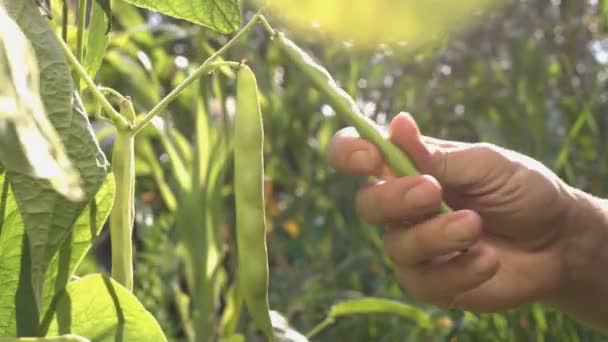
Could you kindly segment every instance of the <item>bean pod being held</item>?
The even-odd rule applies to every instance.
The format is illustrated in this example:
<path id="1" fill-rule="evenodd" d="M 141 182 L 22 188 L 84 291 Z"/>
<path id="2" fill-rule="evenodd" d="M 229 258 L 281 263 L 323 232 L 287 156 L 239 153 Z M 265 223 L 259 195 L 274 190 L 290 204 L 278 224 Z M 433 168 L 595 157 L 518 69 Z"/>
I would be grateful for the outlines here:
<path id="1" fill-rule="evenodd" d="M 263 179 L 264 175 L 263 156 L 263 141 L 264 137 L 262 119 L 258 96 L 257 84 L 255 76 L 249 67 L 243 65 L 237 75 L 237 101 L 235 125 L 234 176 L 234 181 L 236 205 L 236 222 L 238 257 L 238 273 L 237 278 L 247 306 L 255 324 L 266 336 L 269 341 L 273 341 L 272 326 L 269 313 L 268 294 L 269 275 L 264 204 Z"/>
<path id="2" fill-rule="evenodd" d="M 309 55 L 282 33 L 275 33 L 275 41 L 285 54 L 315 86 L 318 90 L 325 94 L 337 114 L 345 121 L 356 129 L 362 138 L 374 144 L 380 151 L 390 169 L 399 177 L 417 175 L 418 171 L 405 153 L 388 139 L 377 124 L 362 114 L 354 99 L 345 91 L 339 87 L 329 72 L 315 61 L 313 57 Z M 448 212 L 452 210 L 444 203 L 441 208 L 441 212 Z"/>

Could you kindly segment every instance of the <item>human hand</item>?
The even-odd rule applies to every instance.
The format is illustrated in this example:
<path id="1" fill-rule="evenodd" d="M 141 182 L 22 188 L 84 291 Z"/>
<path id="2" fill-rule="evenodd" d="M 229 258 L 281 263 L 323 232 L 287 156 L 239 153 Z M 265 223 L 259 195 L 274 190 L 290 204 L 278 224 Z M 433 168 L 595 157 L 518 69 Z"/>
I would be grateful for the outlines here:
<path id="1" fill-rule="evenodd" d="M 357 137 L 351 129 L 343 130 L 335 135 L 329 150 L 330 163 L 338 171 L 346 174 L 374 176 L 379 179 L 362 188 L 356 198 L 358 214 L 368 223 L 388 226 L 385 238 L 385 251 L 393 260 L 398 278 L 405 289 L 415 297 L 443 308 L 457 308 L 481 312 L 493 311 L 511 308 L 533 301 L 547 299 L 556 292 L 563 274 L 563 241 L 571 214 L 573 198 L 572 190 L 547 168 L 529 157 L 489 144 L 469 144 L 439 140 L 422 136 L 410 115 L 398 115 L 390 125 L 391 139 L 408 154 L 422 175 L 398 178 L 391 174 L 377 149 L 371 144 Z M 437 215 L 442 199 L 453 209 L 452 213 Z"/>

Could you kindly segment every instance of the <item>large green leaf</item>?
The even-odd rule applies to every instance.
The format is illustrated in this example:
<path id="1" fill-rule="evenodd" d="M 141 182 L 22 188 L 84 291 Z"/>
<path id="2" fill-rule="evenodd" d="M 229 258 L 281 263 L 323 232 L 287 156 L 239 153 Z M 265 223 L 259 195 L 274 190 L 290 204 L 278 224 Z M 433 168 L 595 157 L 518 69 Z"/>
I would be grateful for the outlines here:
<path id="1" fill-rule="evenodd" d="M 0 84 L 4 84 L 0 89 L 0 160 L 7 169 L 25 173 L 35 177 L 49 179 L 57 191 L 74 200 L 79 200 L 83 196 L 78 173 L 72 166 L 58 134 L 48 119 L 39 92 L 38 67 L 34 51 L 25 35 L 14 20 L 8 16 L 0 3 Z"/>
<path id="2" fill-rule="evenodd" d="M 111 31 L 112 27 L 112 23 L 111 19 L 112 15 L 112 0 L 95 0 L 95 2 L 100 9 L 102 9 L 105 14 L 105 16 L 108 20 L 105 22 L 106 26 L 105 33 L 107 34 Z"/>
<path id="3" fill-rule="evenodd" d="M 128 290 L 106 276 L 96 274 L 84 277 L 69 284 L 63 292 L 59 293 L 52 307 L 52 319 L 49 324 L 45 335 L 55 335 L 71 333 L 81 335 L 95 342 L 113 342 L 118 341 L 141 342 L 156 342 L 167 341 L 156 320 Z"/>
<path id="4" fill-rule="evenodd" d="M 68 237 L 64 241 L 59 250 L 53 257 L 45 277 L 45 283 L 43 293 L 43 309 L 41 312 L 44 314 L 49 306 L 54 295 L 60 291 L 63 290 L 90 249 L 103 228 L 104 225 L 108 218 L 114 202 L 115 186 L 114 177 L 110 173 L 94 198 L 80 215 Z"/>
<path id="5" fill-rule="evenodd" d="M 0 342 L 90 342 L 90 340 L 80 336 L 69 334 L 61 336 L 53 337 L 29 338 L 0 338 Z"/>
<path id="6" fill-rule="evenodd" d="M 27 303 L 23 303 L 23 299 L 27 299 L 27 284 L 32 282 L 29 273 L 29 262 L 22 262 L 28 258 L 29 246 L 24 243 L 25 238 L 23 222 L 8 182 L 4 174 L 0 174 L 0 181 L 2 185 L 1 210 L 0 216 L 2 220 L 0 227 L 0 337 L 17 337 L 18 331 L 16 320 L 17 315 L 21 315 L 26 318 L 20 322 L 20 329 L 21 335 L 36 329 L 37 318 L 35 309 L 29 315 L 23 310 L 28 310 Z M 21 286 L 20 295 L 18 297 L 18 290 Z M 31 315 L 31 319 L 26 319 Z"/>
<path id="7" fill-rule="evenodd" d="M 150 9 L 177 18 L 186 20 L 215 30 L 221 33 L 230 33 L 235 31 L 239 28 L 240 22 L 240 8 L 238 0 L 123 0 L 134 5 Z"/>
<path id="8" fill-rule="evenodd" d="M 4 174 L 0 174 L 0 184 L 2 191 L 0 198 L 0 271 L 0 336 L 28 335 L 37 329 L 38 315 L 32 295 L 31 278 L 29 271 L 29 245 L 24 243 L 26 239 L 22 217 L 18 211 L 17 204 Z M 83 212 L 77 220 L 70 238 L 65 240 L 60 250 L 52 259 L 46 276 L 47 280 L 44 291 L 44 308 L 48 306 L 53 295 L 64 288 L 80 262 L 91 246 L 94 238 L 99 234 L 108 216 L 113 202 L 114 184 L 113 177 L 108 176 L 95 198 Z M 18 326 L 16 320 L 18 316 L 20 321 Z"/>
<path id="9" fill-rule="evenodd" d="M 34 297 L 39 310 L 42 304 L 41 298 L 45 274 L 52 259 L 71 230 L 74 223 L 89 201 L 97 192 L 107 175 L 108 163 L 96 140 L 80 99 L 72 90 L 73 86 L 68 66 L 62 51 L 48 22 L 41 14 L 33 1 L 20 0 L 8 2 L 7 11 L 18 23 L 34 46 L 39 65 L 42 97 L 49 119 L 61 137 L 69 157 L 81 176 L 84 190 L 84 201 L 76 203 L 69 201 L 54 191 L 48 182 L 15 172 L 9 172 L 9 179 L 24 223 L 31 254 L 31 274 Z"/>

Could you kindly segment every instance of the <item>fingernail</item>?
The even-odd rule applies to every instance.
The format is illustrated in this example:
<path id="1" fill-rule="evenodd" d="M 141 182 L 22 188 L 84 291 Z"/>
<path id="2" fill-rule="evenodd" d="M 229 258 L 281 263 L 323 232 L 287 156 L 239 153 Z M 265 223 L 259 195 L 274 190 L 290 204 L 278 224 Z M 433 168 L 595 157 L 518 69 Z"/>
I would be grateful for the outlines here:
<path id="1" fill-rule="evenodd" d="M 417 208 L 423 208 L 432 205 L 435 199 L 433 193 L 434 189 L 426 183 L 424 183 L 416 186 L 412 189 L 407 192 L 405 198 L 407 205 Z"/>
<path id="2" fill-rule="evenodd" d="M 371 158 L 371 155 L 369 151 L 365 150 L 358 150 L 353 153 L 350 158 L 351 167 L 356 167 L 354 168 L 362 169 L 366 167 L 370 162 Z"/>
<path id="3" fill-rule="evenodd" d="M 471 222 L 471 214 L 467 212 L 463 212 L 453 219 L 445 228 L 445 234 L 447 238 L 453 241 L 466 242 L 472 240 L 476 234 L 476 230 L 472 227 Z"/>
<path id="4" fill-rule="evenodd" d="M 412 115 L 408 112 L 401 112 L 396 116 L 407 118 L 412 118 Z"/>

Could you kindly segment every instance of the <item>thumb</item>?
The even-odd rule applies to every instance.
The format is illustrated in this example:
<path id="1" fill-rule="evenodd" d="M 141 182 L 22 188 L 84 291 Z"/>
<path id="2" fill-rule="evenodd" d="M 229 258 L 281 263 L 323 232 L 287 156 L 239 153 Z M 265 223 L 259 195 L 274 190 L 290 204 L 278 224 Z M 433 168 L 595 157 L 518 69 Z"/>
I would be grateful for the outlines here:
<path id="1" fill-rule="evenodd" d="M 463 143 L 427 138 L 421 135 L 420 131 L 415 121 L 409 114 L 405 113 L 394 118 L 390 126 L 390 138 L 399 147 L 406 152 L 421 173 L 433 176 L 441 184 L 448 187 L 458 187 L 469 186 L 477 184 L 490 172 L 490 168 L 498 163 L 499 155 L 490 149 L 485 148 L 483 144 L 474 145 Z"/>

